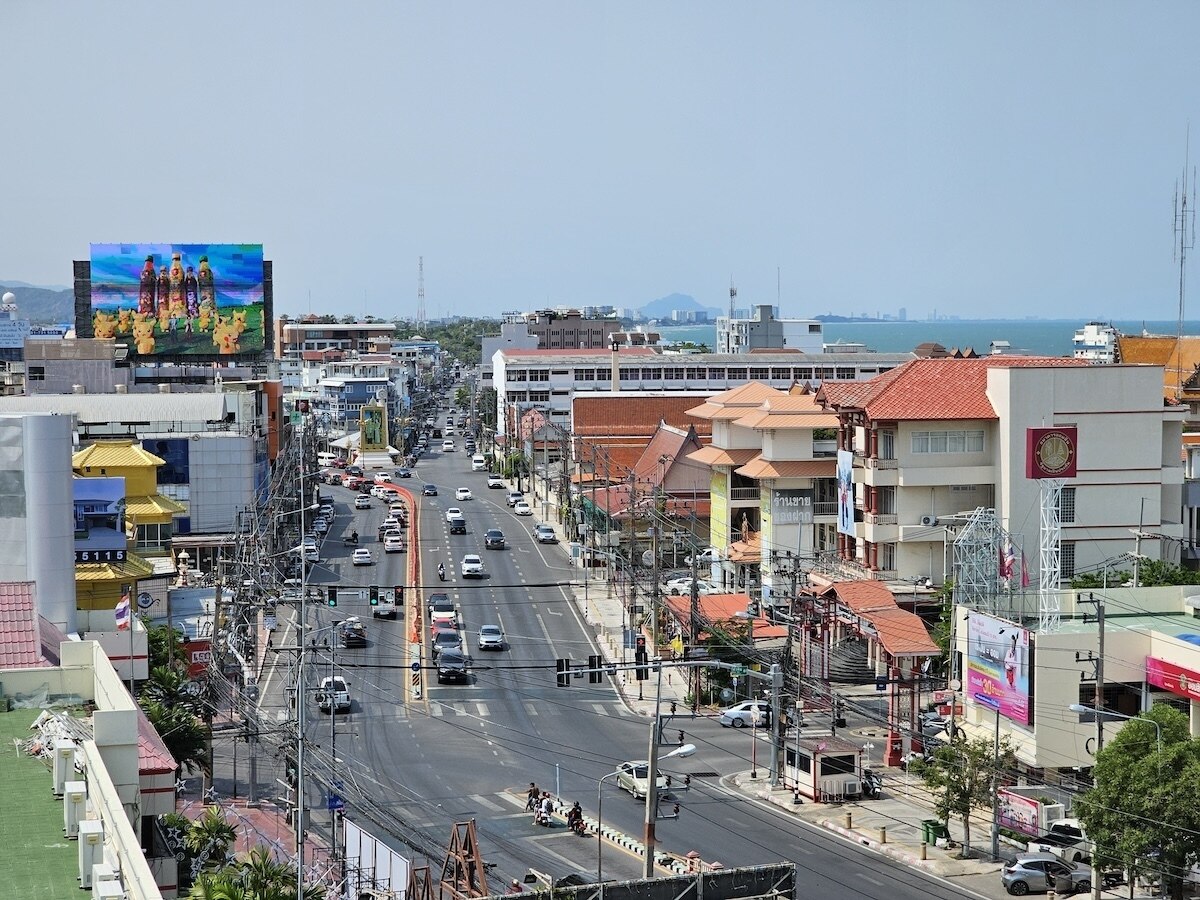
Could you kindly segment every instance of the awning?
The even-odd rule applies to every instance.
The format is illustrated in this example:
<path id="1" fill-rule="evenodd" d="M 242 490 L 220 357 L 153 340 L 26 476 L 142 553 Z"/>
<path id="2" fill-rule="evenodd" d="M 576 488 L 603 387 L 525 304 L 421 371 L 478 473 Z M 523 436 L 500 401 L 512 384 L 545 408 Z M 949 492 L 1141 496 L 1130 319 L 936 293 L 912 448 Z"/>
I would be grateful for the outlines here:
<path id="1" fill-rule="evenodd" d="M 154 573 L 154 567 L 141 557 L 129 552 L 124 563 L 94 563 L 76 564 L 75 569 L 75 582 L 104 582 L 127 581 L 151 577 Z"/>
<path id="2" fill-rule="evenodd" d="M 808 460 L 766 460 L 758 456 L 749 462 L 735 470 L 736 474 L 755 479 L 778 478 L 795 478 L 836 477 L 836 459 Z"/>
<path id="3" fill-rule="evenodd" d="M 733 465 L 740 466 L 747 463 L 760 453 L 757 449 L 740 449 L 728 450 L 710 445 L 687 455 L 687 459 L 706 465 Z"/>

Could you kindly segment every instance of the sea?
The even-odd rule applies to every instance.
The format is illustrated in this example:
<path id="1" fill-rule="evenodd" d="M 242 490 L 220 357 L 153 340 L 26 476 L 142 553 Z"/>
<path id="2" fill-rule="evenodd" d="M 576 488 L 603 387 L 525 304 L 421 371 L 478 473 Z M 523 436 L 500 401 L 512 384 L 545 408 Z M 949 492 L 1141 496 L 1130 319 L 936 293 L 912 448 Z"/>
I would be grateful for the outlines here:
<path id="1" fill-rule="evenodd" d="M 1027 319 L 1023 320 L 952 320 L 918 321 L 828 322 L 824 325 L 824 343 L 861 343 L 870 351 L 885 353 L 909 352 L 924 342 L 938 342 L 949 350 L 970 348 L 980 355 L 987 355 L 994 341 L 1007 341 L 1011 352 L 1033 355 L 1072 356 L 1074 332 L 1088 323 L 1082 319 Z M 663 341 L 703 343 L 710 348 L 715 346 L 716 325 L 646 327 L 660 333 Z M 1135 336 L 1144 334 L 1175 335 L 1178 328 L 1178 321 L 1115 320 L 1109 323 L 1124 335 Z M 1200 321 L 1184 321 L 1184 335 L 1200 335 Z"/>

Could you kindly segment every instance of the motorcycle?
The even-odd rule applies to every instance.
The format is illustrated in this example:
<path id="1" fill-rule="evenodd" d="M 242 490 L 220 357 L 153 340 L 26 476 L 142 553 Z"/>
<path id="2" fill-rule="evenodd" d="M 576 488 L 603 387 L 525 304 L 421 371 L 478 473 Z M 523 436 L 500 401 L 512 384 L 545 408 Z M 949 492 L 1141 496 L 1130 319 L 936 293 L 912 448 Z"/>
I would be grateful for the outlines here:
<path id="1" fill-rule="evenodd" d="M 445 569 L 444 564 L 438 564 L 438 576 L 440 581 L 445 582 Z"/>
<path id="2" fill-rule="evenodd" d="M 882 788 L 882 776 L 870 769 L 863 769 L 862 785 L 863 795 L 864 799 L 875 799 L 880 796 Z"/>
<path id="3" fill-rule="evenodd" d="M 344 545 L 355 545 L 359 544 L 359 536 L 356 530 L 349 535 L 344 537 Z"/>

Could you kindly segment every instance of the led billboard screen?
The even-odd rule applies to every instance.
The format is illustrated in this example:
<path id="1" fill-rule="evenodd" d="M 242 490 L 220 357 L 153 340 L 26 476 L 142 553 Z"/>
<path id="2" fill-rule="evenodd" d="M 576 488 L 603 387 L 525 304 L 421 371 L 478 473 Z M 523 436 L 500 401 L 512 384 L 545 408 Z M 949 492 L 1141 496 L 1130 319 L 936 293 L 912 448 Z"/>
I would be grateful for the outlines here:
<path id="1" fill-rule="evenodd" d="M 976 702 L 998 711 L 1003 716 L 1014 722 L 1025 725 L 1030 724 L 1030 636 L 1028 630 L 1015 624 L 973 611 L 968 621 L 967 694 Z"/>
<path id="2" fill-rule="evenodd" d="M 127 541 L 125 526 L 125 477 L 75 477 L 72 482 L 75 527 L 74 532 L 75 557 L 77 563 L 119 563 L 125 560 Z"/>
<path id="3" fill-rule="evenodd" d="M 260 244 L 134 244 L 92 244 L 90 250 L 90 330 L 96 338 L 115 338 L 128 343 L 130 352 L 142 356 L 171 356 L 188 355 L 219 356 L 262 352 L 269 326 L 265 303 L 263 250 Z"/>

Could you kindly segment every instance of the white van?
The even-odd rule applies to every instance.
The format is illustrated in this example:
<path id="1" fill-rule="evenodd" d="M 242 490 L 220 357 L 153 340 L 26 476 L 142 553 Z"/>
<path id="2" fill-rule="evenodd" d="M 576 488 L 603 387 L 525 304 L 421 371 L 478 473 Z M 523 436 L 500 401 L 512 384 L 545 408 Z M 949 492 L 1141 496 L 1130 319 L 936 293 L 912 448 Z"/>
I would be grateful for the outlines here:
<path id="1" fill-rule="evenodd" d="M 486 470 L 486 459 L 484 455 L 480 454 L 477 454 L 472 457 L 471 464 L 472 471 L 482 471 Z"/>
<path id="2" fill-rule="evenodd" d="M 318 465 L 323 468 L 327 468 L 333 466 L 339 458 L 336 453 L 328 452 L 318 452 L 317 457 Z"/>

